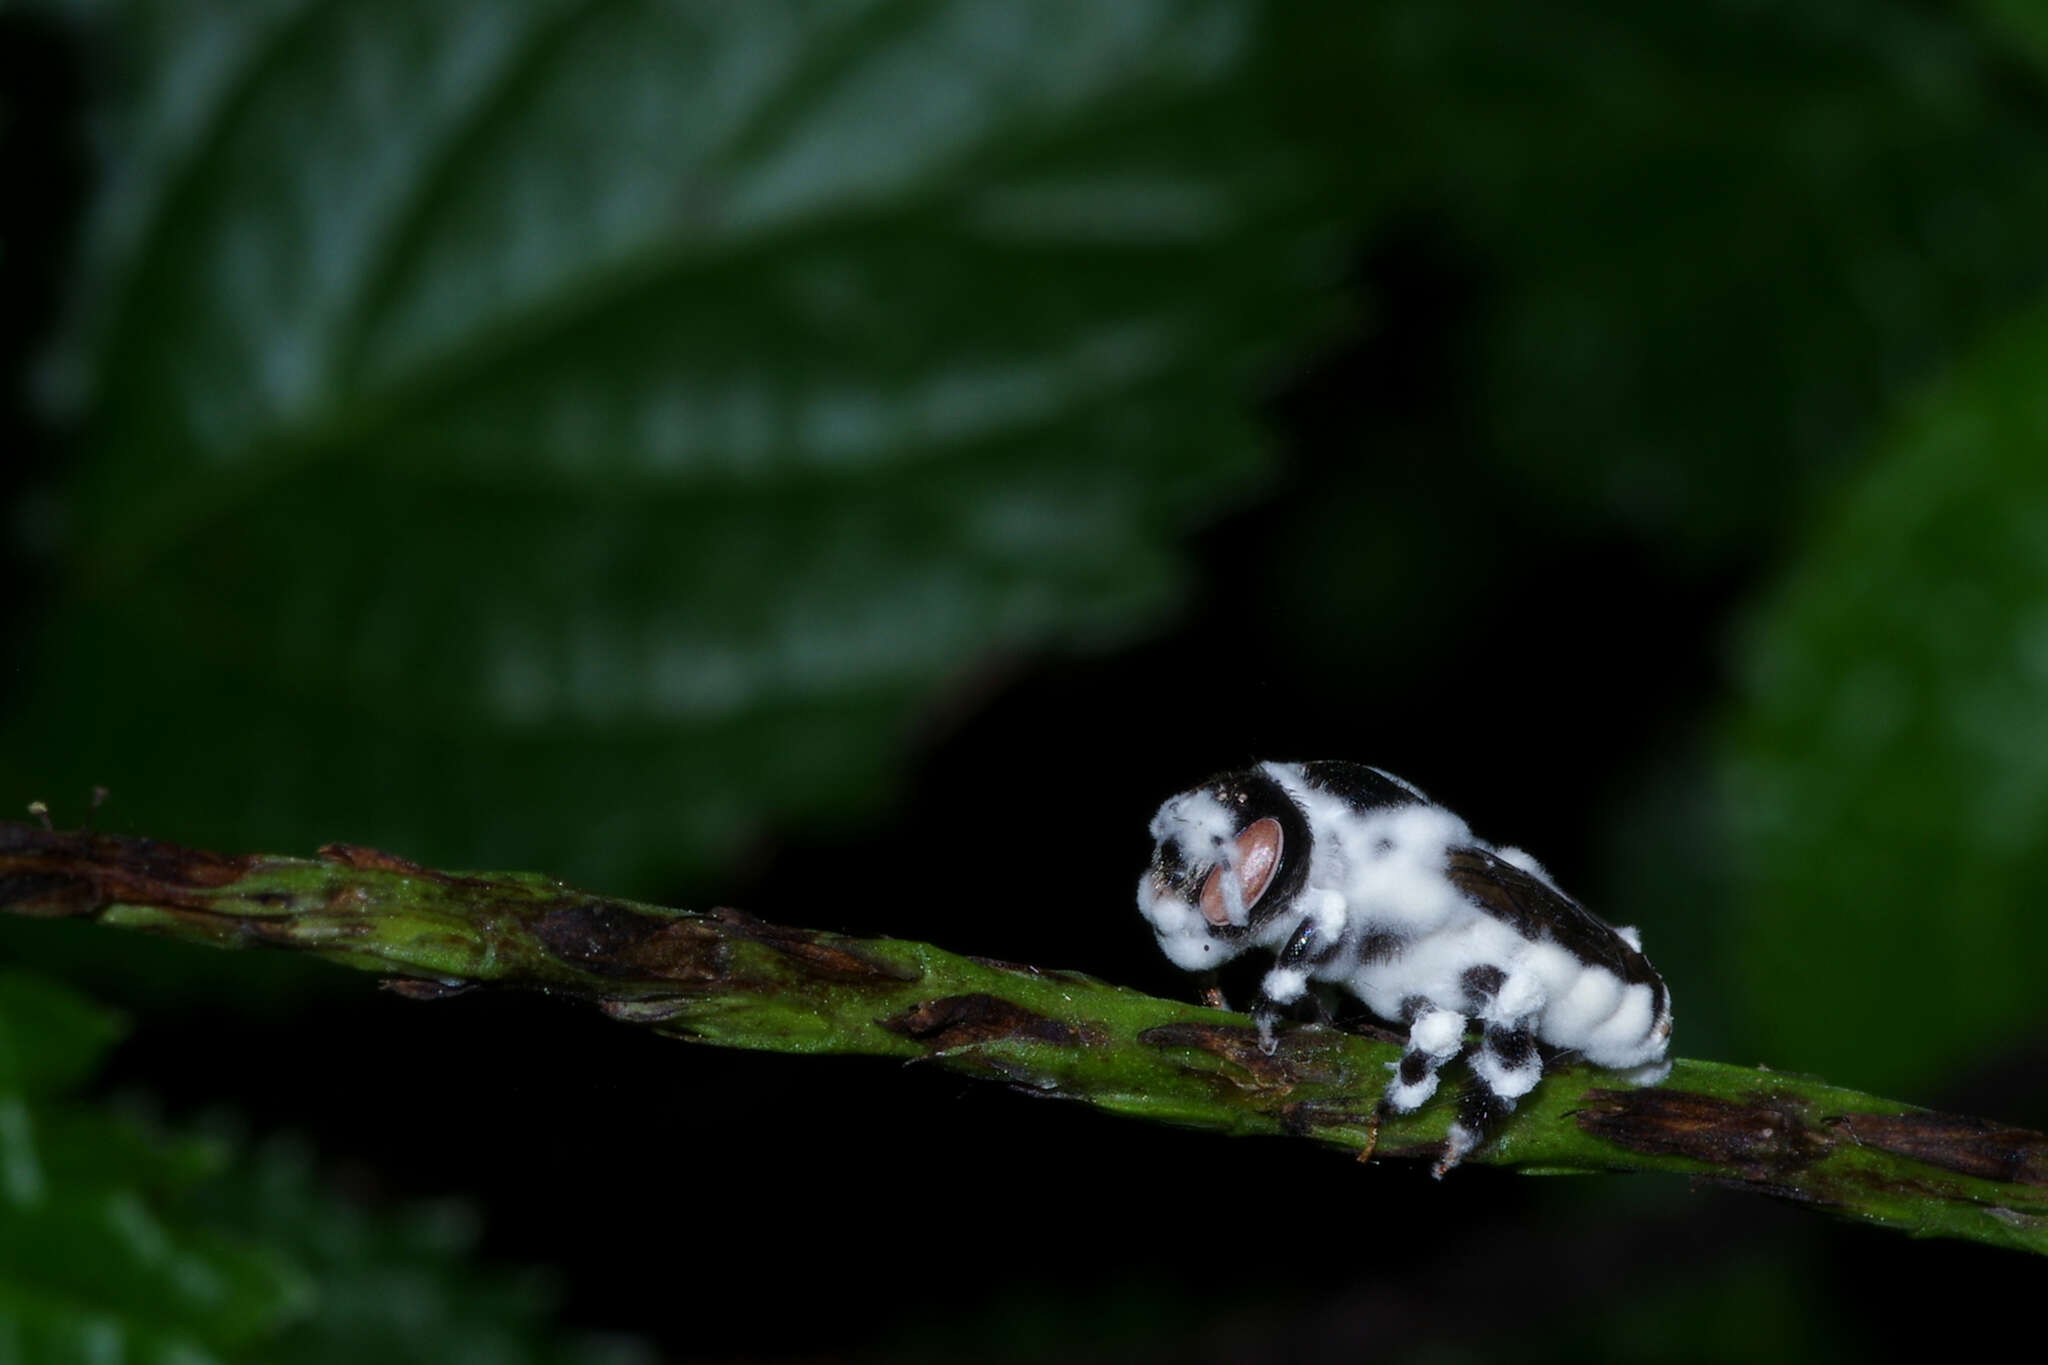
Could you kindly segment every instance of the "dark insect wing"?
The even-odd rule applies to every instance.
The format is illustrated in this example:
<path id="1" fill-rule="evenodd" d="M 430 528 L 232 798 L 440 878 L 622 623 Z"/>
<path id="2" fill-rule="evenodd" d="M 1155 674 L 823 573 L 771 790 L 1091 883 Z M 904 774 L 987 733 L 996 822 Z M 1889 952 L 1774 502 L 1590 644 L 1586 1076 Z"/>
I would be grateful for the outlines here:
<path id="1" fill-rule="evenodd" d="M 1661 997 L 1663 982 L 1644 956 L 1629 946 L 1614 928 L 1534 874 L 1486 850 L 1470 846 L 1456 846 L 1446 853 L 1446 877 L 1465 895 L 1530 940 L 1555 942 L 1586 964 L 1604 968 L 1628 984 L 1651 984 Z"/>
<path id="2" fill-rule="evenodd" d="M 1308 761 L 1300 765 L 1303 777 L 1310 786 L 1338 797 L 1358 812 L 1425 803 L 1427 799 L 1418 791 L 1404 782 L 1368 765 L 1340 760 Z"/>

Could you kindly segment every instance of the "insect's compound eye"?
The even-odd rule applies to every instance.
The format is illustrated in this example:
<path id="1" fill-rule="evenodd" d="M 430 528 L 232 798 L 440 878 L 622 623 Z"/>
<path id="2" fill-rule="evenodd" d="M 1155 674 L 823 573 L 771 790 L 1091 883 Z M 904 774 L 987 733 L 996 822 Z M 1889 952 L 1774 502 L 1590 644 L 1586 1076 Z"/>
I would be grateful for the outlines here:
<path id="1" fill-rule="evenodd" d="M 1230 900 L 1226 878 L 1235 878 L 1239 902 L 1248 913 L 1266 890 L 1278 868 L 1283 842 L 1282 826 L 1275 818 L 1267 817 L 1254 822 L 1239 832 L 1233 840 L 1234 853 L 1227 863 L 1216 866 L 1204 881 L 1199 898 L 1200 912 L 1211 925 L 1222 927 L 1230 924 Z"/>

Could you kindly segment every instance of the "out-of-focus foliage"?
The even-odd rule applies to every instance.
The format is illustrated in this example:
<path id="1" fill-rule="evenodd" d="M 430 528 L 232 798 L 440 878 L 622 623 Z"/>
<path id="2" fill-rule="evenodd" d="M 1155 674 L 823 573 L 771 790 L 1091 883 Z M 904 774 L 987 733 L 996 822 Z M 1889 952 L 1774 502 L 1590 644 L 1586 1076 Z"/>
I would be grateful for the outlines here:
<path id="1" fill-rule="evenodd" d="M 1917 403 L 1883 453 L 1822 526 L 1761 620 L 1747 657 L 1729 794 L 1747 860 L 1735 933 L 1747 1010 L 1771 1057 L 1851 1083 L 1911 1087 L 2040 1013 L 2048 933 L 2041 900 L 2048 887 L 2048 313 L 2002 336 Z"/>
<path id="2" fill-rule="evenodd" d="M 408 1208 L 370 1210 L 335 1199 L 304 1146 L 274 1138 L 247 1155 L 231 1178 L 213 1180 L 193 1191 L 194 1211 L 243 1238 L 290 1256 L 316 1288 L 309 1304 L 265 1344 L 260 1358 L 292 1365 L 353 1365 L 370 1360 L 398 1365 L 649 1365 L 653 1355 L 630 1337 L 561 1341 L 547 1327 L 558 1301 L 550 1277 L 541 1271 L 508 1272 L 477 1266 L 478 1217 L 456 1200 Z"/>
<path id="3" fill-rule="evenodd" d="M 2033 8 L 1990 5 L 2002 22 L 1887 0 L 1791 7 L 1733 4 L 1656 8 L 1585 0 L 1554 6 L 1392 4 L 1348 24 L 1304 19 L 1334 34 L 1301 101 L 1317 125 L 1352 132 L 1332 111 L 1364 107 L 1367 126 L 1402 130 L 1357 172 L 1365 198 L 1423 217 L 1478 313 L 1451 345 L 1469 348 L 1472 411 L 1420 432 L 1392 429 L 1382 465 L 1413 441 L 1449 441 L 1494 482 L 1491 489 L 1374 472 L 1372 456 L 1308 512 L 1286 609 L 1321 650 L 1364 672 L 1491 628 L 1526 517 L 1556 522 L 1553 536 L 1625 534 L 1676 562 L 1675 575 L 1791 572 L 1794 587 L 1765 594 L 1745 686 L 1729 711 L 1733 782 L 1718 782 L 1716 740 L 1674 729 L 1682 750 L 1646 757 L 1610 904 L 1642 920 L 1678 979 L 1686 1045 L 1761 1047 L 1774 1063 L 1908 1092 L 1986 1038 L 2024 1035 L 2043 998 L 2023 983 L 2048 957 L 2048 937 L 2023 907 L 2048 895 L 2048 808 L 2041 805 L 2048 678 L 2027 661 L 2047 592 L 2048 441 L 2025 410 L 2048 356 L 2003 333 L 2048 282 L 2048 139 Z M 1502 687 L 1557 695 L 1591 662 L 1565 649 L 1503 660 Z M 1956 368 L 1982 377 L 1941 387 L 1942 438 L 1886 435 L 1921 389 Z M 1569 639 L 1605 609 L 1598 599 L 1542 603 Z M 1883 465 L 1846 519 L 1836 512 L 1873 444 Z M 1316 607 L 1329 599 L 1380 630 L 1336 631 Z M 1668 684 L 1622 644 L 1602 669 L 1641 667 L 1644 686 Z"/>
<path id="4" fill-rule="evenodd" d="M 62 793 L 105 782 L 139 824 L 244 847 L 303 847 L 340 834 L 458 863 L 535 866 L 643 893 L 728 856 L 762 822 L 876 805 L 918 703 L 995 650 L 1120 636 L 1173 597 L 1173 533 L 1250 481 L 1258 452 L 1243 397 L 1255 363 L 1310 329 L 1323 209 L 1296 155 L 1264 124 L 1250 72 L 1253 10 L 1232 0 L 1018 6 L 1002 0 L 723 5 L 182 3 L 98 9 L 131 88 L 114 121 L 74 376 L 88 421 L 68 547 L 76 586 L 54 613 L 40 684 L 0 741 L 0 787 Z"/>
<path id="5" fill-rule="evenodd" d="M 1599 106 L 1577 105 L 1538 139 L 1569 154 L 1508 176 L 1473 216 L 1512 263 L 1514 278 L 1488 335 L 1486 364 L 1499 404 L 1489 409 L 1509 465 L 1560 510 L 1617 519 L 1673 550 L 1740 562 L 1756 555 L 1759 537 L 1780 535 L 1856 461 L 1897 400 L 2048 280 L 2039 234 L 2048 223 L 2048 179 L 2039 174 L 2044 121 L 2034 102 L 2014 100 L 2007 56 L 1951 17 L 1917 3 L 1664 6 L 1648 26 L 1641 7 L 1612 3 L 1530 45 L 1549 58 L 1527 77 L 1573 72 L 1598 90 Z M 1538 23 L 1538 9 L 1521 8 L 1518 27 Z"/>
<path id="6" fill-rule="evenodd" d="M 218 1171 L 220 1154 L 196 1143 L 156 1143 L 127 1123 L 65 1103 L 63 1095 L 91 1072 L 118 1030 L 112 1019 L 64 989 L 15 972 L 0 973 L 0 1356 L 26 1362 L 119 1359 L 162 1365 L 233 1358 L 304 1310 L 311 1291 L 302 1274 L 261 1249 L 180 1214 L 177 1204 L 194 1183 Z"/>
<path id="7" fill-rule="evenodd" d="M 1279 7 L 1299 79 L 1285 96 L 1307 123 L 1352 148 L 1350 191 L 1367 210 L 1396 210 L 1439 239 L 1439 257 L 1468 279 L 1481 314 L 1466 320 L 1476 391 L 1438 431 L 1483 446 L 1496 474 L 1574 531 L 1618 523 L 1683 560 L 1746 563 L 1854 460 L 1903 387 L 1919 381 L 2048 280 L 2038 243 L 2048 222 L 2048 179 L 2038 173 L 2045 118 L 2004 45 L 1955 14 L 1906 0 L 1771 6 L 1736 0 L 1649 8 L 1623 0 L 1573 0 L 1536 6 L 1496 0 L 1458 6 L 1402 0 L 1387 5 Z"/>
<path id="8" fill-rule="evenodd" d="M 2026 0 L 1637 3 L 882 0 L 845 4 L 72 2 L 102 93 L 89 112 L 103 153 L 56 391 L 72 404 L 75 459 L 20 502 L 56 586 L 0 727 L 0 797 L 70 806 L 105 782 L 121 826 L 239 850 L 361 839 L 437 862 L 530 866 L 620 891 L 718 890 L 752 835 L 884 812 L 912 728 L 984 698 L 991 663 L 1044 647 L 1105 649 L 1188 618 L 1237 711 L 1148 692 L 1145 711 L 1075 719 L 1084 738 L 1166 724 L 1194 761 L 1242 762 L 1278 734 L 1292 756 L 1416 754 L 1425 787 L 1459 764 L 1526 810 L 1577 764 L 1616 810 L 1601 911 L 1637 924 L 1678 989 L 1680 1044 L 1930 1099 L 1957 1063 L 2039 1032 L 2047 745 L 2048 439 L 2039 401 L 2048 233 L 2048 26 Z M 1184 592 L 1192 529 L 1280 494 L 1231 528 L 1228 618 Z M 1532 595 L 1545 565 L 1620 543 L 1643 582 L 1567 577 L 1580 595 Z M 1266 385 L 1334 334 L 1369 354 L 1261 411 Z M 1093 905 L 1126 894 L 1075 847 L 1062 892 Z M 1741 1272 L 1706 1292 L 1786 1320 L 1797 1313 Z M 165 996 L 242 962 L 137 968 Z M 1745 619 L 1732 688 L 1716 643 L 1661 657 L 1654 642 L 1728 636 Z M 1369 324 L 1335 334 L 1349 260 Z M 1096 932 L 1034 916 L 1061 947 Z"/>
<path id="9" fill-rule="evenodd" d="M 2048 71 L 2048 12 L 2030 0 L 1974 0 L 1973 9 L 1985 18 L 1994 38 L 2001 38 L 2016 54 L 2031 59 L 2044 71 Z"/>
<path id="10" fill-rule="evenodd" d="M 375 1216 L 322 1194 L 303 1158 L 276 1146 L 243 1163 L 223 1140 L 168 1139 L 70 1098 L 121 1030 L 112 1017 L 65 989 L 12 970 L 0 973 L 0 1358 L 17 1365 L 116 1360 L 140 1365 L 200 1365 L 204 1362 L 513 1362 L 621 1365 L 644 1358 L 628 1344 L 583 1347 L 553 1344 L 542 1327 L 550 1302 L 533 1284 L 466 1265 L 473 1237 L 458 1215 L 426 1209 Z"/>

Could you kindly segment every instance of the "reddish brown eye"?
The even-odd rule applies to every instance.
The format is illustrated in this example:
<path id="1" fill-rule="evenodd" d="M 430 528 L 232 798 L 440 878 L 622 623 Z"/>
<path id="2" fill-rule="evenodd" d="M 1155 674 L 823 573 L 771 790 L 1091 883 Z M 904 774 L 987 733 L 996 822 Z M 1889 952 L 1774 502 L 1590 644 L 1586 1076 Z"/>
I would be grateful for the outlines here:
<path id="1" fill-rule="evenodd" d="M 1237 834 L 1234 841 L 1234 869 L 1220 865 L 1211 871 L 1200 890 L 1199 905 L 1203 916 L 1210 924 L 1220 927 L 1230 924 L 1229 909 L 1222 878 L 1228 874 L 1236 877 L 1242 903 L 1248 912 L 1263 894 L 1277 869 L 1283 841 L 1282 828 L 1276 819 L 1268 817 L 1256 821 Z"/>

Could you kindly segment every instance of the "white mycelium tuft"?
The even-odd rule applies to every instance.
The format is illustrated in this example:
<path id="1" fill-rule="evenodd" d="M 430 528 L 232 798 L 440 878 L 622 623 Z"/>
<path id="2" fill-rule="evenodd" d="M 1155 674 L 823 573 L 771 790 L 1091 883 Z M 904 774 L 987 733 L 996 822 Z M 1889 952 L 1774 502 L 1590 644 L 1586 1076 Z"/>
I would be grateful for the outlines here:
<path id="1" fill-rule="evenodd" d="M 1391 774 L 1352 765 L 1267 763 L 1168 799 L 1152 823 L 1156 859 L 1139 892 L 1140 907 L 1172 962 L 1188 970 L 1212 970 L 1254 947 L 1279 953 L 1264 982 L 1257 1013 L 1267 1039 L 1275 1017 L 1317 981 L 1335 983 L 1385 1020 L 1409 1025 L 1408 1056 L 1388 1085 L 1383 1106 L 1408 1113 L 1437 1090 L 1436 1069 L 1464 1050 L 1468 1025 L 1481 1026 L 1471 1072 L 1486 1101 L 1472 1112 L 1503 1113 L 1538 1083 L 1542 1067 L 1532 1040 L 1581 1054 L 1596 1065 L 1629 1071 L 1637 1083 L 1653 1083 L 1668 1072 L 1669 998 L 1661 980 L 1640 955 L 1640 934 L 1600 922 L 1568 898 L 1529 853 L 1476 839 L 1464 821 Z M 1237 835 L 1253 820 L 1279 813 L 1257 808 L 1260 800 L 1292 805 L 1308 838 L 1280 850 L 1282 891 L 1245 905 L 1237 875 L 1220 876 L 1229 924 L 1212 925 L 1197 908 L 1198 890 L 1214 868 L 1234 869 Z M 1487 1135 L 1461 1116 L 1440 1168 L 1447 1169 Z"/>

